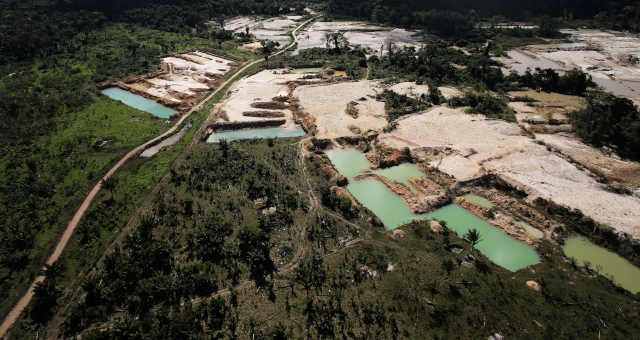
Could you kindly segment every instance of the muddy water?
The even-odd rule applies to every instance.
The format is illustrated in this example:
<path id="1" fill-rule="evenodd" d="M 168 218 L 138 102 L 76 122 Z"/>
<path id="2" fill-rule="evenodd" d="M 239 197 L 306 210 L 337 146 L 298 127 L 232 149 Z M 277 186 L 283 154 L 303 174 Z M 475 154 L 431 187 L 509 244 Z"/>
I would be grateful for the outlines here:
<path id="1" fill-rule="evenodd" d="M 382 183 L 374 179 L 365 179 L 367 180 L 353 181 L 346 187 L 358 202 L 373 212 L 382 222 L 387 230 L 393 230 L 409 222 L 414 219 L 424 219 L 425 215 L 416 215 L 411 212 L 409 208 L 400 197 L 396 195 Z"/>
<path id="2" fill-rule="evenodd" d="M 420 171 L 414 164 L 409 163 L 405 163 L 400 165 L 384 169 L 376 170 L 372 172 L 374 173 L 383 176 L 405 185 L 409 188 L 413 190 L 413 187 L 409 184 L 408 178 L 411 177 L 426 178 L 425 174 Z"/>
<path id="3" fill-rule="evenodd" d="M 452 204 L 426 215 L 427 218 L 445 221 L 448 228 L 456 232 L 459 236 L 463 236 L 467 231 L 473 228 L 477 229 L 480 234 L 481 240 L 475 247 L 496 264 L 512 271 L 516 271 L 541 261 L 538 255 L 532 248 L 510 237 L 499 229 L 489 224 L 458 205 Z"/>
<path id="4" fill-rule="evenodd" d="M 237 140 L 256 139 L 277 138 L 298 137 L 303 136 L 307 133 L 301 128 L 297 127 L 293 129 L 288 129 L 276 127 L 277 128 L 270 128 L 248 129 L 229 131 L 221 132 L 217 132 L 210 135 L 207 140 L 208 143 L 217 143 L 224 139 L 229 142 Z"/>
<path id="5" fill-rule="evenodd" d="M 111 98 L 112 99 L 120 101 L 127 105 L 140 110 L 145 111 L 161 118 L 168 118 L 177 112 L 153 101 L 116 87 L 112 87 L 101 91 L 101 93 Z"/>
<path id="6" fill-rule="evenodd" d="M 585 261 L 591 262 L 591 268 L 596 270 L 601 274 L 610 278 L 617 284 L 622 287 L 635 294 L 640 292 L 640 269 L 634 266 L 625 259 L 614 253 L 604 248 L 597 246 L 584 237 L 580 236 L 575 236 L 566 240 L 563 250 L 567 256 L 575 258 L 580 265 L 584 265 Z"/>
<path id="7" fill-rule="evenodd" d="M 363 153 L 355 149 L 332 149 L 324 151 L 328 157 L 337 171 L 344 176 L 348 178 L 354 177 L 354 176 L 371 167 L 371 163 L 368 161 Z"/>
<path id="8" fill-rule="evenodd" d="M 477 195 L 469 194 L 464 196 L 465 199 L 482 207 L 488 209 L 494 208 L 494 204 L 489 200 L 483 197 Z"/>

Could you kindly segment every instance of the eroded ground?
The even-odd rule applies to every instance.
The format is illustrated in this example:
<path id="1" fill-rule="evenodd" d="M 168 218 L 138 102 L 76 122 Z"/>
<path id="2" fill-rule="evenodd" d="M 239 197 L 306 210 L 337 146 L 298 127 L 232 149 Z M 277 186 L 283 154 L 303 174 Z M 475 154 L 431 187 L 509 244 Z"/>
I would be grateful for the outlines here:
<path id="1" fill-rule="evenodd" d="M 579 209 L 586 215 L 601 223 L 607 224 L 636 237 L 640 236 L 638 225 L 640 218 L 640 199 L 631 195 L 618 194 L 610 191 L 608 186 L 599 182 L 591 172 L 577 167 L 559 154 L 538 143 L 515 124 L 487 119 L 483 116 L 466 114 L 463 110 L 437 107 L 423 113 L 413 115 L 399 121 L 397 129 L 379 136 L 379 141 L 384 145 L 399 149 L 407 147 L 427 155 L 432 159 L 431 165 L 461 180 L 480 177 L 485 171 L 496 174 L 511 184 L 524 190 L 532 200 L 538 197 L 550 199 L 559 204 Z"/>
<path id="2" fill-rule="evenodd" d="M 528 68 L 550 68 L 562 71 L 578 68 L 591 75 L 596 83 L 608 91 L 620 96 L 626 97 L 640 104 L 640 67 L 636 61 L 640 53 L 640 36 L 632 34 L 594 30 L 566 30 L 562 32 L 568 34 L 573 43 L 528 46 L 521 49 L 508 52 L 509 58 L 500 58 L 508 70 L 512 70 L 522 73 Z"/>
<path id="3" fill-rule="evenodd" d="M 161 62 L 162 71 L 116 82 L 114 85 L 171 107 L 175 107 L 182 111 L 186 111 L 192 106 L 208 91 L 219 86 L 225 74 L 239 65 L 236 61 L 225 59 L 211 54 L 198 51 L 194 51 L 174 55 L 163 58 Z"/>
<path id="4" fill-rule="evenodd" d="M 360 46 L 366 49 L 368 54 L 375 54 L 386 53 L 386 43 L 389 42 L 400 48 L 405 47 L 421 47 L 421 41 L 416 32 L 401 29 L 370 25 L 363 22 L 351 21 L 338 21 L 334 22 L 315 22 L 308 29 L 301 31 L 298 35 L 298 50 L 316 47 L 326 47 L 325 34 L 333 32 L 342 32 L 352 46 Z"/>

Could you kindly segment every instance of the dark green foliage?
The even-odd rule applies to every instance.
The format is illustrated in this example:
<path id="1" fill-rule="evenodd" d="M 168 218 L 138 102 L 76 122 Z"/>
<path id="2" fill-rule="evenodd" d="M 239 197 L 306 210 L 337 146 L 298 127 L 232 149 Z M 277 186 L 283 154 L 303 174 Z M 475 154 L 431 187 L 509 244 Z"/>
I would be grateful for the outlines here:
<path id="1" fill-rule="evenodd" d="M 535 89 L 539 89 L 548 92 L 556 92 L 569 95 L 576 95 L 580 96 L 584 95 L 589 87 L 596 86 L 592 80 L 590 75 L 579 69 L 573 69 L 560 76 L 555 70 L 549 69 L 541 69 L 537 68 L 533 74 L 529 69 L 524 75 L 518 77 L 512 76 L 508 78 L 517 78 L 517 81 L 523 86 Z"/>
<path id="2" fill-rule="evenodd" d="M 325 67 L 332 68 L 338 70 L 344 70 L 349 78 L 354 80 L 363 78 L 366 73 L 367 64 L 365 55 L 363 51 L 359 49 L 353 49 L 343 48 L 338 50 L 321 48 L 302 49 L 297 56 L 281 55 L 269 62 L 268 68 L 281 68 L 286 66 L 294 68 L 302 68 Z"/>
<path id="3" fill-rule="evenodd" d="M 399 94 L 389 90 L 385 90 L 382 94 L 378 96 L 378 100 L 384 101 L 387 114 L 387 118 L 389 121 L 393 121 L 405 115 L 424 110 L 431 106 L 430 100 L 430 96 L 428 97 L 423 95 L 417 98 L 411 98 L 407 96 Z M 437 97 L 438 101 L 439 97 Z"/>
<path id="4" fill-rule="evenodd" d="M 61 274 L 63 269 L 59 263 L 57 262 L 51 265 L 45 265 L 44 273 L 45 277 L 44 281 L 37 284 L 34 290 L 34 295 L 30 310 L 30 318 L 37 323 L 44 324 L 52 317 L 54 310 L 58 304 L 57 300 L 61 295 L 61 290 L 56 285 L 57 279 Z"/>
<path id="5" fill-rule="evenodd" d="M 470 106 L 470 112 L 473 113 L 482 114 L 488 117 L 502 119 L 508 121 L 515 122 L 515 112 L 507 106 L 506 101 L 499 97 L 497 97 L 488 93 L 479 94 L 468 92 L 462 97 L 455 97 L 450 99 L 449 104 L 454 107 L 466 106 Z"/>
<path id="6" fill-rule="evenodd" d="M 582 110 L 576 112 L 571 115 L 571 121 L 577 134 L 588 143 L 598 146 L 610 146 L 616 149 L 620 155 L 634 159 L 640 159 L 640 115 L 636 106 L 629 99 L 617 97 L 610 94 L 599 92 L 587 94 L 587 106 Z"/>

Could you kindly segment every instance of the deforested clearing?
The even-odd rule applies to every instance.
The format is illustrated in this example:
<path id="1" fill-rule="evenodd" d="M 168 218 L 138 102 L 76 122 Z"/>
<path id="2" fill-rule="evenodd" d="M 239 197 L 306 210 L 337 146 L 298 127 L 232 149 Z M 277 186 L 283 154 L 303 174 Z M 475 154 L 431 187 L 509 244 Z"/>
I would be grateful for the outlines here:
<path id="1" fill-rule="evenodd" d="M 357 127 L 361 132 L 365 133 L 370 130 L 376 131 L 382 129 L 387 123 L 385 112 L 384 103 L 377 101 L 375 96 L 380 90 L 376 81 L 345 82 L 327 85 L 308 85 L 297 87 L 293 95 L 298 98 L 303 110 L 316 118 L 317 131 L 316 135 L 320 138 L 333 138 L 356 135 L 351 127 Z M 346 113 L 347 105 L 352 102 L 356 102 L 355 108 L 358 112 L 357 119 Z"/>
<path id="2" fill-rule="evenodd" d="M 455 110 L 443 107 L 438 107 L 421 114 L 413 115 L 399 121 L 397 129 L 389 133 L 382 134 L 379 139 L 383 144 L 396 148 L 434 148 L 442 150 L 440 157 L 455 154 L 464 156 L 489 172 L 495 173 L 528 193 L 530 199 L 541 197 L 572 208 L 579 209 L 586 215 L 601 223 L 607 224 L 620 231 L 626 232 L 636 237 L 640 236 L 640 199 L 630 195 L 624 195 L 611 192 L 605 185 L 600 183 L 588 171 L 579 169 L 560 155 L 539 144 L 532 138 L 523 134 L 516 124 L 487 119 L 483 116 L 466 114 L 461 110 Z M 447 172 L 455 175 L 458 170 L 452 169 Z"/>
<path id="3" fill-rule="evenodd" d="M 282 119 L 282 117 L 275 117 L 283 114 L 287 120 L 287 125 L 293 124 L 292 113 L 290 109 L 284 107 L 289 105 L 287 101 L 289 94 L 288 82 L 298 80 L 305 76 L 305 74 L 292 72 L 282 69 L 276 69 L 274 70 L 264 70 L 252 76 L 242 79 L 235 83 L 229 93 L 229 96 L 220 107 L 219 122 L 244 122 Z M 267 108 L 270 103 L 274 104 L 274 109 Z M 270 117 L 265 113 L 272 112 L 274 117 Z M 250 114 L 255 111 L 257 114 Z M 313 79 L 305 81 L 315 81 Z M 278 98 L 278 102 L 273 100 Z"/>

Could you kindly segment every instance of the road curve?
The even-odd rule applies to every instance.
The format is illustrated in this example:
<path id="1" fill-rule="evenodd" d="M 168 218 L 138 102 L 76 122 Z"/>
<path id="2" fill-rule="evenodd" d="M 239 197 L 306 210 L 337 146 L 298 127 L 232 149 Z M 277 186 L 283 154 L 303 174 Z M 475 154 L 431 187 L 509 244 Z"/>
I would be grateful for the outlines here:
<path id="1" fill-rule="evenodd" d="M 208 96 L 182 116 L 170 129 L 158 136 L 133 149 L 117 162 L 102 178 L 103 181 L 110 177 L 128 160 L 144 150 L 151 144 L 158 141 L 174 132 L 181 124 L 186 119 L 195 111 L 199 110 L 203 104 L 209 101 L 214 96 L 224 89 L 226 85 L 235 81 L 241 73 L 250 67 L 263 61 L 260 58 L 246 65 L 236 72 L 236 74 L 224 82 L 214 91 Z M 70 221 L 52 253 L 46 262 L 46 264 L 50 265 L 57 261 L 65 248 L 69 240 L 84 214 L 102 187 L 102 181 L 99 181 L 92 189 L 86 197 Z M 44 280 L 44 275 L 38 275 L 31 284 L 25 294 L 16 304 L 7 315 L 0 326 L 0 338 L 5 337 L 9 329 L 28 305 L 33 297 L 35 286 Z M 297 43 L 297 38 L 296 34 L 298 30 L 317 18 L 315 17 L 304 22 L 295 28 L 291 33 L 293 40 L 289 45 L 277 52 L 272 54 L 271 57 L 277 56 L 287 51 Z"/>

